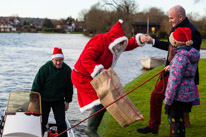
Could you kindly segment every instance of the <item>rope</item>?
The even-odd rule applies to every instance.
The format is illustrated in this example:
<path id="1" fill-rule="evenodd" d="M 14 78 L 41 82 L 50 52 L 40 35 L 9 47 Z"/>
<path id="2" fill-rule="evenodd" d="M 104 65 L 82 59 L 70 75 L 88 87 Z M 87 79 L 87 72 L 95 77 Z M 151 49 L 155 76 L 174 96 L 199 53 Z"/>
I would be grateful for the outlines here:
<path id="1" fill-rule="evenodd" d="M 163 93 L 165 89 L 166 84 L 165 86 L 165 84 L 164 71 L 162 72 L 161 73 L 158 78 L 155 85 L 155 90 L 157 86 L 157 85 L 161 78 L 162 78 L 163 83 L 162 81 L 163 84 L 163 87 L 161 91 L 158 93 Z M 157 89 L 157 91 L 158 91 L 158 90 Z"/>
<path id="2" fill-rule="evenodd" d="M 132 110 L 137 116 L 138 117 L 142 120 L 144 120 L 144 118 L 140 116 L 128 102 L 125 98 L 122 98 Z M 106 75 L 110 78 L 112 86 L 116 89 L 117 89 L 117 90 L 115 90 L 118 95 L 121 96 L 120 92 L 119 94 L 117 87 L 115 86 L 113 82 L 111 77 L 110 76 L 106 70 Z"/>
<path id="3" fill-rule="evenodd" d="M 82 120 L 76 124 L 72 126 L 66 130 L 59 134 L 54 137 L 57 137 L 63 134 L 69 130 L 75 127 L 85 121 L 91 117 L 95 115 L 101 111 L 105 109 L 111 105 L 124 97 L 132 92 L 146 83 L 158 75 L 162 72 L 164 71 L 164 69 L 162 70 L 153 76 L 148 79 L 144 82 L 139 85 L 133 89 L 121 96 L 120 97 L 109 104 L 105 106 L 101 109 L 97 111 L 91 115 L 86 118 Z"/>

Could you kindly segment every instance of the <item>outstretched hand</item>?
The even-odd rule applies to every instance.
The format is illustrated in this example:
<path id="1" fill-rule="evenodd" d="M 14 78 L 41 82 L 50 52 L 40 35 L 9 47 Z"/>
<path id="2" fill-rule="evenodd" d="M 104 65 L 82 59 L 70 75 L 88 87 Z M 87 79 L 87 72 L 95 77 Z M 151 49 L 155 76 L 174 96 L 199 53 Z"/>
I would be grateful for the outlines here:
<path id="1" fill-rule="evenodd" d="M 153 40 L 153 39 L 150 35 L 146 34 L 142 34 L 140 37 L 141 44 L 142 43 L 147 43 L 152 44 Z"/>

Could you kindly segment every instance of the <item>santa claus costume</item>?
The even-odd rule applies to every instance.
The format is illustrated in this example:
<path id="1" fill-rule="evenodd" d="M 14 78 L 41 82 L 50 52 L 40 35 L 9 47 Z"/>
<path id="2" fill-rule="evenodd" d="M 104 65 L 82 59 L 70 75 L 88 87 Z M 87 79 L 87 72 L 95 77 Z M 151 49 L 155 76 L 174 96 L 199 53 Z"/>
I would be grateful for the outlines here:
<path id="1" fill-rule="evenodd" d="M 111 28 L 111 30 L 110 31 L 104 34 L 100 34 L 92 38 L 86 45 L 84 49 L 74 67 L 74 69 L 72 72 L 72 81 L 74 85 L 77 89 L 77 93 L 79 105 L 80 107 L 80 111 L 83 112 L 86 110 L 90 109 L 96 105 L 100 105 L 100 101 L 96 93 L 96 92 L 91 85 L 90 82 L 100 71 L 102 69 L 107 69 L 115 66 L 117 60 L 122 52 L 131 50 L 139 46 L 140 45 L 142 45 L 139 39 L 140 34 L 138 34 L 134 37 L 128 40 L 123 31 L 121 24 L 124 21 L 120 20 Z M 119 44 L 121 44 L 121 48 L 114 50 L 114 47 Z"/>
<path id="2" fill-rule="evenodd" d="M 99 34 L 94 37 L 87 43 L 75 65 L 74 64 L 74 69 L 73 69 L 71 78 L 74 85 L 77 89 L 77 93 L 79 105 L 80 107 L 80 111 L 83 112 L 92 108 L 93 108 L 91 114 L 95 113 L 96 109 L 94 108 L 98 105 L 100 105 L 100 101 L 98 97 L 96 92 L 90 83 L 90 82 L 96 75 L 100 73 L 101 69 L 107 69 L 111 67 L 114 67 L 120 55 L 123 51 L 127 51 L 132 50 L 137 47 L 142 45 L 139 39 L 139 38 L 141 34 L 138 34 L 134 37 L 128 40 L 124 33 L 121 25 L 124 21 L 120 20 L 110 29 L 110 31 L 104 34 Z M 89 136 L 96 137 L 98 137 L 97 130 L 105 111 L 103 111 L 95 115 L 88 120 L 88 126 L 86 132 Z"/>

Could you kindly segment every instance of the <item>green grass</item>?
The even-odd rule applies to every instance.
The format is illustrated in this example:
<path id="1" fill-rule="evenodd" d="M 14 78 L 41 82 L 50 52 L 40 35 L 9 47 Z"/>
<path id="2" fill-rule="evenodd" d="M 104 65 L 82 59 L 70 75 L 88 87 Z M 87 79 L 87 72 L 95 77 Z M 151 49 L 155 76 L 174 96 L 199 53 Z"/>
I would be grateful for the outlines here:
<path id="1" fill-rule="evenodd" d="M 201 46 L 202 46 L 206 47 L 206 39 L 202 39 L 202 41 Z"/>
<path id="2" fill-rule="evenodd" d="M 98 130 L 99 133 L 101 137 L 163 137 L 168 135 L 169 133 L 169 125 L 167 119 L 167 115 L 164 114 L 164 105 L 163 103 L 162 112 L 162 120 L 158 135 L 148 134 L 139 134 L 136 130 L 137 128 L 141 128 L 146 126 L 148 125 L 150 105 L 150 96 L 156 82 L 157 78 L 157 77 L 145 84 L 128 95 L 129 97 L 136 106 L 141 112 L 144 116 L 145 120 L 143 121 L 138 121 L 131 124 L 128 127 L 122 128 L 114 119 L 108 112 L 106 112 Z M 201 105 L 197 106 L 193 106 L 192 111 L 190 114 L 191 127 L 187 129 L 186 130 L 186 137 L 205 137 L 206 126 L 206 93 L 205 95 L 206 89 L 206 77 L 205 79 L 206 73 L 206 59 L 201 59 L 199 63 L 200 83 L 198 87 L 199 89 Z M 140 84 L 149 78 L 163 69 L 163 66 L 156 68 L 145 73 L 141 75 L 126 85 L 125 88 L 126 92 L 127 92 L 138 86 Z"/>

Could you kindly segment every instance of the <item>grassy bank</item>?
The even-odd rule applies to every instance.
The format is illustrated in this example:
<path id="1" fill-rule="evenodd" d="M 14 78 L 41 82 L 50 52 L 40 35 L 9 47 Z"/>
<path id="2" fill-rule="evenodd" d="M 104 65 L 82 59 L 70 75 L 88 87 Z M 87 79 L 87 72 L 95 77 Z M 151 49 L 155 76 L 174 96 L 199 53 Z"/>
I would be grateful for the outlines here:
<path id="1" fill-rule="evenodd" d="M 145 120 L 143 121 L 138 121 L 134 123 L 127 127 L 123 128 L 118 124 L 108 112 L 107 111 L 105 115 L 98 131 L 101 137 L 163 137 L 168 135 L 169 131 L 169 125 L 167 119 L 167 115 L 164 114 L 164 105 L 163 103 L 162 120 L 158 135 L 148 134 L 139 134 L 136 130 L 137 128 L 141 128 L 146 126 L 148 125 L 150 105 L 150 95 L 154 87 L 157 77 L 155 78 L 139 88 L 132 92 L 129 96 L 133 103 L 134 103 L 144 116 Z M 206 125 L 205 127 L 206 121 L 206 81 L 205 77 L 206 75 L 206 59 L 201 59 L 199 63 L 200 82 L 199 89 L 201 104 L 202 105 L 192 107 L 192 112 L 190 113 L 191 127 L 187 129 L 186 130 L 186 137 L 205 137 Z M 132 81 L 125 86 L 125 89 L 127 92 L 131 90 L 143 82 L 163 69 L 163 66 L 156 68 L 143 74 Z"/>
<path id="2" fill-rule="evenodd" d="M 202 45 L 202 47 L 206 47 L 206 39 L 202 39 L 201 47 Z"/>

